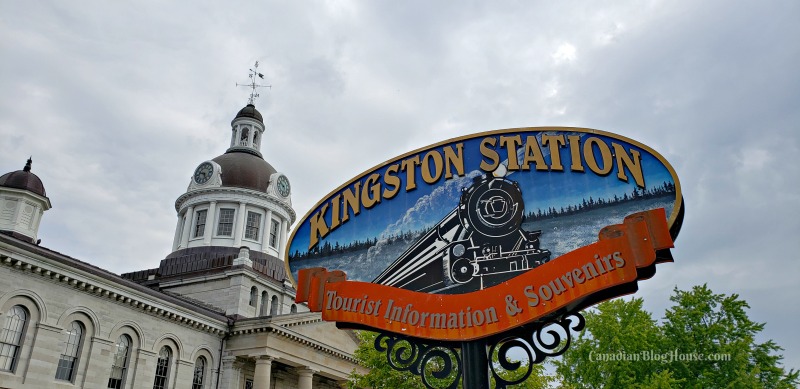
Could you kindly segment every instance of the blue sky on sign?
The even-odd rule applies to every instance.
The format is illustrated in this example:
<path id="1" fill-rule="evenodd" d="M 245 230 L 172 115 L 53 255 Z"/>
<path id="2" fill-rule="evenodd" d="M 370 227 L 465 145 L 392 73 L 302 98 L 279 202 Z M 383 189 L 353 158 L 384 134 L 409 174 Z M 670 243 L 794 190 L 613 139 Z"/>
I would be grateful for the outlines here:
<path id="1" fill-rule="evenodd" d="M 230 139 L 230 122 L 250 94 L 235 84 L 247 82 L 247 70 L 258 60 L 268 88 L 256 102 L 268 129 L 262 147 L 266 159 L 291 180 L 293 206 L 300 217 L 345 181 L 395 156 L 444 140 L 488 130 L 538 126 L 567 126 L 592 128 L 618 134 L 650 146 L 671 163 L 680 178 L 687 214 L 673 253 L 677 262 L 659 266 L 657 276 L 638 284 L 647 309 L 660 319 L 674 287 L 685 289 L 705 283 L 717 293 L 738 294 L 749 303 L 751 319 L 767 323 L 760 340 L 774 339 L 784 350 L 786 366 L 800 368 L 800 341 L 795 325 L 800 316 L 800 254 L 800 109 L 800 26 L 798 1 L 745 2 L 676 0 L 546 2 L 424 1 L 195 1 L 190 4 L 147 0 L 132 2 L 0 1 L 0 152 L 0 172 L 19 170 L 32 154 L 34 172 L 41 177 L 54 207 L 42 219 L 42 245 L 117 273 L 156 267 L 171 249 L 177 219 L 173 201 L 185 191 L 196 165 L 224 153 Z"/>

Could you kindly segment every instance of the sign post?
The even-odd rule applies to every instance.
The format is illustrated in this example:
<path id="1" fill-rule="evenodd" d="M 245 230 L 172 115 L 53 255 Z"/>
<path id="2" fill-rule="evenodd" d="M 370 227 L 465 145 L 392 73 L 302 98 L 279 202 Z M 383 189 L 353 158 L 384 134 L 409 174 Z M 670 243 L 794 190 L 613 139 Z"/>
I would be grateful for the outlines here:
<path id="1" fill-rule="evenodd" d="M 336 322 L 340 328 L 365 329 L 382 332 L 374 344 L 394 368 L 421 375 L 427 386 L 457 387 L 460 375 L 465 388 L 488 388 L 490 375 L 501 388 L 529 377 L 533 365 L 567 350 L 573 330 L 582 330 L 585 321 L 578 311 L 605 300 L 637 291 L 637 281 L 653 277 L 657 263 L 672 262 L 669 250 L 679 231 L 684 211 L 678 178 L 665 159 L 648 147 L 612 133 L 576 128 L 523 128 L 482 133 L 446 141 L 396 157 L 350 180 L 320 201 L 294 230 L 287 249 L 287 267 L 297 288 L 297 301 L 322 314 L 323 320 Z M 525 367 L 508 355 L 511 351 L 529 356 Z M 518 372 L 511 379 L 497 369 Z"/>
<path id="2" fill-rule="evenodd" d="M 463 342 L 461 348 L 461 354 L 464 366 L 462 376 L 464 388 L 489 388 L 488 369 L 489 371 L 487 352 L 487 346 L 485 340 L 479 339 L 477 340 Z"/>

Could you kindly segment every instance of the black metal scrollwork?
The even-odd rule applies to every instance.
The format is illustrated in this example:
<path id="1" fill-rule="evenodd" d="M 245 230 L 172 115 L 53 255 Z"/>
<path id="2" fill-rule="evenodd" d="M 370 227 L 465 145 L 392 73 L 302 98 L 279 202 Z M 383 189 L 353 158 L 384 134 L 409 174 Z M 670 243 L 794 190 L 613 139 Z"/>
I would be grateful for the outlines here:
<path id="1" fill-rule="evenodd" d="M 385 333 L 381 333 L 376 337 L 374 346 L 377 351 L 386 353 L 387 361 L 393 369 L 400 371 L 407 371 L 420 376 L 423 382 L 427 388 L 440 388 L 453 389 L 457 388 L 461 377 L 461 360 L 457 351 L 453 347 L 442 345 L 432 345 L 419 342 L 414 339 Z"/>
<path id="2" fill-rule="evenodd" d="M 531 375 L 534 365 L 542 362 L 548 357 L 553 357 L 561 355 L 569 348 L 572 338 L 571 331 L 581 331 L 585 325 L 585 319 L 580 313 L 574 312 L 558 320 L 544 323 L 532 328 L 522 328 L 491 344 L 489 352 L 489 365 L 492 376 L 496 383 L 496 388 L 500 389 L 523 382 Z M 511 357 L 512 354 L 517 355 L 527 355 L 527 361 L 519 361 Z"/>
<path id="3" fill-rule="evenodd" d="M 572 340 L 572 331 L 580 332 L 585 327 L 585 319 L 580 313 L 574 312 L 548 322 L 540 323 L 533 326 L 523 326 L 498 338 L 489 339 L 488 367 L 497 389 L 501 389 L 524 382 L 533 373 L 533 366 L 542 362 L 547 358 L 562 355 L 569 347 Z M 450 343 L 422 343 L 418 339 L 381 332 L 375 339 L 374 346 L 377 351 L 384 352 L 391 368 L 400 371 L 407 371 L 421 377 L 424 385 L 429 389 L 440 388 L 455 389 L 461 381 L 463 369 L 486 368 L 473 365 L 474 361 L 462 360 L 457 347 Z M 525 361 L 516 360 L 520 356 L 527 356 Z"/>

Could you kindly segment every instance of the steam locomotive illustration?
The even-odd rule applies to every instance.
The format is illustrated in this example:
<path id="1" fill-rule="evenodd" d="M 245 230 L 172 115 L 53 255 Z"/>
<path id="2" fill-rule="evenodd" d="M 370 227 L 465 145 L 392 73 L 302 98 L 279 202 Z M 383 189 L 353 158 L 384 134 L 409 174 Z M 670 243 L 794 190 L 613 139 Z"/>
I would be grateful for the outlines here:
<path id="1" fill-rule="evenodd" d="M 550 260 L 551 252 L 540 247 L 541 230 L 525 231 L 521 227 L 524 216 L 524 204 L 521 190 L 516 182 L 503 177 L 486 176 L 475 177 L 471 186 L 463 189 L 458 206 L 413 244 L 372 282 L 421 292 L 451 294 L 465 293 L 485 288 L 503 282 L 540 265 Z"/>

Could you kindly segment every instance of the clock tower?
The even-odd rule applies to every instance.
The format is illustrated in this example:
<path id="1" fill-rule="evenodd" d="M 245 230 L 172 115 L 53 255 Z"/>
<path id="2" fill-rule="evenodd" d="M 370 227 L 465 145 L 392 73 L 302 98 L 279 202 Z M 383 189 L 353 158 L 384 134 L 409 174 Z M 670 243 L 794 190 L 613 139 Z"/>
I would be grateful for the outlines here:
<path id="1" fill-rule="evenodd" d="M 283 260 L 289 226 L 295 221 L 296 215 L 291 206 L 291 186 L 287 177 L 278 171 L 262 157 L 261 146 L 265 127 L 261 113 L 250 103 L 240 110 L 231 122 L 231 138 L 229 147 L 224 154 L 199 163 L 191 176 L 187 191 L 176 200 L 175 206 L 178 216 L 171 257 L 210 251 L 221 252 L 246 248 L 256 256 L 266 255 Z"/>

